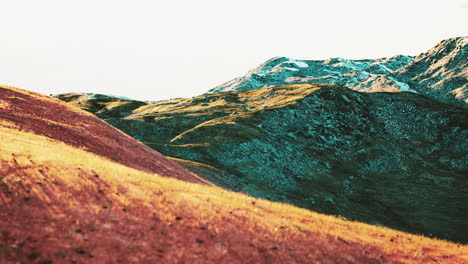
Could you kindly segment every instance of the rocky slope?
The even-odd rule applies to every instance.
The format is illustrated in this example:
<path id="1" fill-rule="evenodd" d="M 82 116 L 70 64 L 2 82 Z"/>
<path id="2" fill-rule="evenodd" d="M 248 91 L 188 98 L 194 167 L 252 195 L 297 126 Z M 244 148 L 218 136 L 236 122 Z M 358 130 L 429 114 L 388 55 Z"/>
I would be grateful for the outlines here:
<path id="1" fill-rule="evenodd" d="M 408 91 L 422 94 L 442 102 L 452 103 L 463 107 L 467 107 L 468 97 L 468 37 L 459 37 L 442 41 L 427 52 L 415 57 L 400 55 L 389 58 L 374 59 L 352 60 L 341 58 L 334 58 L 323 61 L 319 60 L 297 60 L 283 57 L 271 59 L 262 65 L 252 70 L 244 76 L 239 77 L 213 88 L 209 92 L 234 91 L 240 91 L 260 88 L 264 87 L 313 82 L 335 84 L 345 86 L 351 89 L 364 92 L 397 91 Z"/>
<path id="2" fill-rule="evenodd" d="M 466 191 L 468 179 L 468 113 L 465 109 L 443 104 L 412 92 L 386 93 L 359 93 L 340 86 L 321 84 L 298 84 L 293 85 L 220 93 L 212 93 L 188 99 L 177 99 L 150 104 L 107 98 L 100 103 L 93 102 L 95 113 L 109 123 L 167 156 L 178 158 L 177 162 L 190 170 L 197 172 L 211 182 L 222 187 L 275 201 L 285 202 L 324 213 L 338 215 L 365 222 L 457 241 L 468 242 L 468 195 Z M 86 97 L 70 94 L 57 96 L 73 105 L 89 107 Z M 120 105 L 143 105 L 128 112 L 113 111 L 115 102 Z"/>
<path id="3" fill-rule="evenodd" d="M 468 261 L 467 246 L 436 240 L 322 215 L 288 205 L 259 200 L 241 194 L 231 193 L 217 187 L 186 182 L 175 179 L 185 174 L 184 170 L 172 163 L 173 169 L 165 177 L 148 171 L 151 166 L 137 169 L 124 166 L 121 160 L 113 161 L 108 157 L 117 157 L 134 162 L 133 156 L 142 154 L 149 166 L 155 159 L 168 166 L 169 162 L 151 150 L 144 153 L 146 147 L 85 112 L 48 97 L 9 87 L 0 87 L 0 203 L 0 263 L 319 263 L 425 263 L 429 262 L 460 263 Z M 107 152 L 96 152 L 89 148 L 89 144 L 110 146 Z M 81 141 L 75 141 L 73 131 L 81 131 Z M 122 149 L 112 148 L 113 143 L 120 143 Z M 126 142 L 133 145 L 126 149 Z"/>
<path id="4" fill-rule="evenodd" d="M 468 101 L 468 37 L 459 37 L 442 41 L 429 51 L 418 56 L 414 61 L 392 73 L 394 77 L 405 82 L 417 92 L 446 103 L 454 103 L 466 108 Z"/>
<path id="5" fill-rule="evenodd" d="M 413 61 L 414 57 L 401 55 L 388 58 L 374 59 L 352 60 L 341 58 L 333 58 L 326 60 L 297 60 L 285 57 L 273 58 L 260 66 L 252 70 L 244 76 L 232 80 L 218 86 L 210 90 L 210 92 L 237 91 L 256 89 L 264 87 L 301 83 L 311 83 L 311 82 L 343 85 L 349 88 L 354 88 L 360 83 L 374 76 L 385 76 Z"/>

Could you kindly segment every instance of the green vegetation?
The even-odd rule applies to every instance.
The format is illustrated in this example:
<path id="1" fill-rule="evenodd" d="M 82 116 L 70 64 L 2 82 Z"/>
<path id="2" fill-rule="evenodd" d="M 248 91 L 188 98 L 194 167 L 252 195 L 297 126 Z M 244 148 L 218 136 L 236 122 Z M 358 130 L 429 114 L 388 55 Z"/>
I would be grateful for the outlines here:
<path id="1" fill-rule="evenodd" d="M 466 110 L 436 102 L 413 93 L 359 93 L 342 87 L 322 84 L 302 84 L 245 91 L 207 94 L 190 99 L 177 99 L 141 106 L 124 118 L 107 118 L 106 121 L 165 155 L 177 158 L 177 162 L 202 176 L 207 173 L 206 179 L 224 188 L 275 201 L 287 202 L 301 207 L 329 214 L 340 215 L 351 219 L 417 233 L 430 234 L 458 241 L 468 241 L 468 197 L 465 190 L 467 186 L 468 115 Z"/>

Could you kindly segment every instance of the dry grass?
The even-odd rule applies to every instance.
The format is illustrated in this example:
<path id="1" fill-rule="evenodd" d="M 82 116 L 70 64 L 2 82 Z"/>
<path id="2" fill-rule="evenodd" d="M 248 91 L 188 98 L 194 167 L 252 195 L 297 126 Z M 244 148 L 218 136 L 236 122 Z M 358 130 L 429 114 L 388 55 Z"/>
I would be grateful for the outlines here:
<path id="1" fill-rule="evenodd" d="M 18 129 L 7 121 L 1 122 L 0 133 L 0 263 L 20 261 L 24 263 L 51 261 L 55 262 L 102 263 L 180 263 L 379 263 L 383 262 L 424 263 L 468 263 L 468 251 L 466 246 L 404 233 L 381 227 L 372 226 L 312 212 L 284 204 L 255 199 L 242 194 L 229 192 L 217 187 L 189 183 L 133 169 L 60 140 Z"/>
<path id="2" fill-rule="evenodd" d="M 200 114 L 204 114 L 211 111 L 220 111 L 228 113 L 235 111 L 239 111 L 239 108 L 243 107 L 247 108 L 251 112 L 268 109 L 279 108 L 292 104 L 323 87 L 330 87 L 334 85 L 322 84 L 293 84 L 295 85 L 280 86 L 273 89 L 269 88 L 256 89 L 240 92 L 229 92 L 203 95 L 191 99 L 181 98 L 169 100 L 143 106 L 133 111 L 134 115 L 128 117 L 137 119 L 141 116 L 146 114 L 163 113 L 167 115 L 184 113 L 188 113 L 193 115 Z M 269 97 L 269 101 L 264 99 Z"/>
<path id="3" fill-rule="evenodd" d="M 162 258 L 170 262 L 178 260 L 191 260 L 195 257 L 194 246 L 200 247 L 197 252 L 201 260 L 214 262 L 224 260 L 241 261 L 240 255 L 248 256 L 257 261 L 262 261 L 265 254 L 270 256 L 273 262 L 284 260 L 303 262 L 308 260 L 325 261 L 377 262 L 381 261 L 424 262 L 436 260 L 446 263 L 461 263 L 468 260 L 465 246 L 403 233 L 384 228 L 344 220 L 311 212 L 288 205 L 254 199 L 243 194 L 227 192 L 219 188 L 187 183 L 178 180 L 156 176 L 132 169 L 87 152 L 47 138 L 2 127 L 0 133 L 2 187 L 5 192 L 0 192 L 0 205 L 3 209 L 0 224 L 1 230 L 15 237 L 15 241 L 7 241 L 3 259 L 27 259 L 23 255 L 36 248 L 36 254 L 50 259 L 58 252 L 63 252 L 66 258 L 85 259 L 89 257 L 74 253 L 75 247 L 83 247 L 86 252 L 92 252 L 95 260 L 125 260 L 137 262 L 154 258 L 151 252 L 163 246 Z M 92 233 L 85 231 L 88 241 L 83 243 L 83 234 L 72 234 L 68 240 L 64 237 L 83 226 L 92 225 L 99 230 Z M 153 241 L 151 236 L 157 236 L 161 232 L 167 232 L 162 241 Z M 225 249 L 212 256 L 207 254 L 222 244 Z M 151 231 L 152 222 L 154 217 L 158 218 L 156 231 Z M 13 250 L 18 243 L 27 244 L 20 250 Z M 196 242 L 197 236 L 204 240 L 202 245 Z M 183 256 L 175 256 L 173 251 L 183 252 Z M 30 236 L 38 241 L 29 245 Z M 136 249 L 141 256 L 131 254 Z M 119 244 L 120 251 L 112 249 Z M 200 226 L 206 226 L 208 230 L 201 230 Z M 182 217 L 181 221 L 174 220 L 178 216 Z M 30 225 L 31 218 L 36 219 Z M 136 228 L 139 235 L 134 234 Z M 116 242 L 115 235 L 120 239 Z"/>
<path id="4" fill-rule="evenodd" d="M 259 111 L 281 108 L 299 101 L 323 87 L 334 87 L 334 85 L 309 83 L 305 84 L 298 84 L 268 88 L 257 89 L 240 92 L 230 92 L 210 94 L 200 96 L 189 99 L 182 99 L 180 98 L 142 106 L 133 110 L 133 114 L 125 118 L 128 119 L 141 120 L 145 115 L 153 116 L 155 120 L 162 120 L 173 115 L 185 115 L 193 117 L 200 116 L 213 116 L 207 120 L 201 122 L 172 138 L 169 143 L 174 143 L 182 140 L 185 136 L 198 129 L 213 126 L 220 124 L 235 124 L 238 119 Z"/>
<path id="5" fill-rule="evenodd" d="M 182 159 L 171 157 L 167 157 L 171 160 L 172 160 L 182 167 L 195 174 L 195 175 L 199 175 L 203 176 L 203 179 L 207 180 L 210 182 L 214 183 L 225 180 L 224 172 L 215 167 L 205 164 L 197 162 Z"/>
<path id="6" fill-rule="evenodd" d="M 176 177 L 186 181 L 207 184 L 207 182 L 197 177 L 172 162 L 159 153 L 139 142 L 91 114 L 54 98 L 10 87 L 0 87 L 0 102 L 4 102 L 0 108 L 0 119 L 3 123 L 8 122 L 10 127 L 15 127 L 20 130 L 30 132 L 60 141 L 72 146 L 83 149 L 130 167 L 149 172 L 171 177 Z"/>

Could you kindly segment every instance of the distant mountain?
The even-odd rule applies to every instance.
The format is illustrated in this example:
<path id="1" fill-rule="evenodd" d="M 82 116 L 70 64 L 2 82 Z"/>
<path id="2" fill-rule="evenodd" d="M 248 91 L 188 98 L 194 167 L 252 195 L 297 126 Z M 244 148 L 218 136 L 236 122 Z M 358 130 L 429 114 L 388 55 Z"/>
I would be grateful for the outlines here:
<path id="1" fill-rule="evenodd" d="M 268 87 L 311 82 L 335 84 L 344 86 L 354 90 L 365 92 L 379 92 L 384 91 L 389 92 L 404 91 L 413 92 L 425 95 L 440 101 L 466 107 L 468 100 L 468 37 L 459 37 L 443 41 L 427 52 L 416 57 L 400 55 L 388 58 L 374 59 L 352 60 L 341 58 L 334 58 L 326 60 L 299 60 L 282 57 L 272 59 L 252 70 L 244 76 L 239 77 L 213 88 L 209 92 L 241 91 Z"/>
<path id="2" fill-rule="evenodd" d="M 413 92 L 381 93 L 360 93 L 341 86 L 325 84 L 297 84 L 240 91 L 212 93 L 188 99 L 175 99 L 151 104 L 108 97 L 89 100 L 85 95 L 60 95 L 56 97 L 90 111 L 121 130 L 167 156 L 174 157 L 176 162 L 213 183 L 224 188 L 275 201 L 285 202 L 316 211 L 407 231 L 459 241 L 468 242 L 468 196 L 466 192 L 468 180 L 468 113 L 465 109 L 441 103 Z M 401 64 L 383 66 L 374 66 L 383 71 L 385 67 L 396 68 Z M 294 61 L 298 68 L 302 64 Z"/>
<path id="3" fill-rule="evenodd" d="M 140 107 L 148 104 L 148 102 L 136 101 L 137 100 L 128 99 L 125 97 L 118 97 L 109 95 L 90 93 L 77 94 L 75 93 L 68 93 L 56 96 L 60 99 L 67 102 L 76 102 L 76 106 L 82 109 L 93 113 L 99 117 L 103 119 L 114 117 L 115 118 L 124 117 L 130 115 L 132 111 Z"/>
<path id="4" fill-rule="evenodd" d="M 455 103 L 466 108 L 468 101 L 468 37 L 459 37 L 442 41 L 427 52 L 422 54 L 415 58 L 415 60 L 391 74 L 395 78 L 401 80 L 417 91 L 417 92 L 446 103 Z"/>
<path id="5" fill-rule="evenodd" d="M 467 246 L 423 237 L 319 214 L 291 206 L 252 198 L 243 194 L 228 192 L 218 187 L 203 185 L 201 180 L 147 147 L 86 112 L 49 97 L 11 87 L 0 87 L 0 263 L 309 263 L 375 263 L 379 262 L 404 263 L 425 263 L 429 262 L 460 263 L 468 261 Z M 82 98 L 104 100 L 111 104 L 109 97 L 86 95 Z M 115 103 L 124 99 L 114 98 Z"/>
<path id="6" fill-rule="evenodd" d="M 326 60 L 298 60 L 282 57 L 272 59 L 260 66 L 252 70 L 244 76 L 232 80 L 218 86 L 210 90 L 210 92 L 237 91 L 241 91 L 261 88 L 271 86 L 277 86 L 300 83 L 309 83 L 313 82 L 320 83 L 338 84 L 350 88 L 354 88 L 360 83 L 374 76 L 386 75 L 404 66 L 413 61 L 414 57 L 401 55 L 389 58 L 357 60 L 350 60 L 342 58 L 334 58 Z"/>

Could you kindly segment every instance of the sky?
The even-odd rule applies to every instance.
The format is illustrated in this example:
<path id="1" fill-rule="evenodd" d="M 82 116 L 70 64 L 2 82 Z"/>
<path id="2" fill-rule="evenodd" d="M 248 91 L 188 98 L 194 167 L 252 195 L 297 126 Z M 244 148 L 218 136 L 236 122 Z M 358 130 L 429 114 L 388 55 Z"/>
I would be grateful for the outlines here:
<path id="1" fill-rule="evenodd" d="M 172 0 L 168 1 L 154 0 L 82 0 L 78 1 L 64 0 L 16 0 L 0 2 L 0 83 L 46 94 L 53 94 L 73 92 L 88 92 L 109 94 L 143 100 L 158 100 L 199 95 L 224 82 L 244 74 L 272 57 L 283 56 L 298 59 L 323 59 L 338 57 L 354 59 L 387 57 L 399 54 L 416 55 L 426 51 L 440 41 L 448 38 L 468 35 L 468 0 L 318 0 L 238 0 L 234 1 L 212 0 Z"/>

